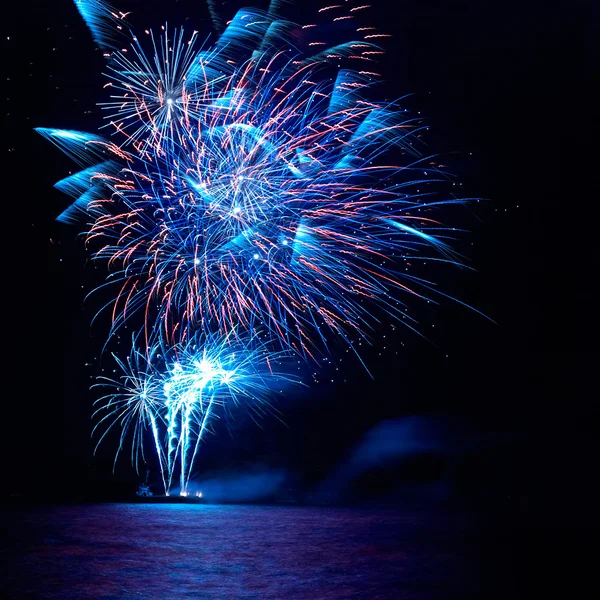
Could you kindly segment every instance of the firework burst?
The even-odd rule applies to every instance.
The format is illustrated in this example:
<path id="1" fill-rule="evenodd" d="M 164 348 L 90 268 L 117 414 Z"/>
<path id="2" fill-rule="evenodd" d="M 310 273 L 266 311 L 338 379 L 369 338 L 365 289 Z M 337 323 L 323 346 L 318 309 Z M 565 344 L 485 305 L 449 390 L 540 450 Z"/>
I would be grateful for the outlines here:
<path id="1" fill-rule="evenodd" d="M 300 383 L 298 378 L 286 372 L 285 366 L 290 355 L 273 352 L 269 344 L 255 336 L 240 343 L 237 338 L 210 337 L 199 333 L 193 342 L 173 347 L 155 346 L 150 351 L 140 352 L 133 339 L 131 353 L 125 362 L 113 355 L 121 373 L 118 378 L 100 377 L 95 386 L 105 392 L 96 402 L 94 433 L 98 432 L 98 445 L 113 428 L 119 430 L 119 445 L 115 461 L 122 450 L 129 446 L 133 463 L 138 466 L 140 459 L 145 463 L 148 459 L 143 441 L 151 440 L 160 469 L 165 490 L 170 489 L 178 472 L 180 489 L 185 493 L 199 447 L 217 414 L 227 414 L 232 408 L 244 404 L 258 419 L 277 411 L 268 401 L 288 385 Z"/>
<path id="2" fill-rule="evenodd" d="M 111 335 L 138 314 L 143 316 L 131 356 L 122 363 L 123 381 L 102 382 L 119 390 L 103 398 L 99 411 L 102 424 L 122 429 L 121 442 L 131 433 L 134 457 L 149 429 L 167 490 L 178 468 L 184 490 L 199 446 L 215 408 L 261 396 L 270 378 L 255 366 L 272 362 L 283 353 L 311 360 L 326 349 L 332 336 L 346 341 L 351 333 L 367 338 L 373 325 L 373 306 L 398 318 L 405 317 L 403 298 L 434 294 L 433 284 L 405 273 L 404 259 L 415 255 L 453 262 L 458 260 L 447 243 L 454 233 L 437 222 L 432 209 L 442 203 L 416 191 L 418 185 L 444 175 L 415 152 L 411 141 L 420 127 L 394 104 L 372 99 L 372 55 L 381 51 L 372 44 L 373 28 L 358 28 L 359 40 L 330 47 L 306 33 L 307 28 L 277 19 L 274 2 L 268 11 L 240 10 L 214 43 L 200 43 L 196 30 L 188 35 L 164 26 L 159 36 L 146 32 L 150 54 L 135 35 L 128 48 L 121 48 L 127 17 L 102 2 L 78 0 L 76 5 L 108 59 L 108 101 L 102 104 L 112 136 L 51 129 L 37 130 L 85 168 L 55 185 L 75 199 L 58 220 L 86 222 L 86 239 L 95 259 L 109 264 L 108 282 L 115 288 Z M 389 164 L 382 155 L 394 147 L 404 164 Z M 332 20 L 351 19 L 362 5 Z M 360 64 L 359 68 L 338 68 L 341 61 Z"/>

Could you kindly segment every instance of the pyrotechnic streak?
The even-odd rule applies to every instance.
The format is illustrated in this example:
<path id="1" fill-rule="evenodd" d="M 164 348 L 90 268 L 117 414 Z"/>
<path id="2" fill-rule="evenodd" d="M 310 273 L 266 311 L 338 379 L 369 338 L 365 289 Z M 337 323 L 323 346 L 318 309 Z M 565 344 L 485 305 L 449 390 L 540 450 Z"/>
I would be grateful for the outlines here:
<path id="1" fill-rule="evenodd" d="M 298 378 L 282 371 L 289 356 L 282 353 L 273 353 L 268 344 L 254 336 L 241 343 L 232 336 L 224 338 L 212 338 L 199 334 L 195 340 L 175 347 L 156 346 L 142 353 L 132 341 L 132 353 L 125 362 L 113 355 L 121 373 L 118 378 L 100 377 L 96 386 L 106 391 L 97 401 L 94 416 L 98 420 L 93 432 L 98 434 L 98 446 L 114 427 L 119 430 L 119 446 L 114 460 L 129 444 L 132 462 L 138 467 L 139 460 L 147 461 L 144 440 L 150 438 L 156 453 L 165 491 L 171 489 L 178 473 L 180 490 L 185 493 L 199 447 L 207 432 L 217 409 L 222 413 L 242 404 L 254 412 L 258 418 L 275 410 L 268 401 L 291 383 L 299 384 Z"/>

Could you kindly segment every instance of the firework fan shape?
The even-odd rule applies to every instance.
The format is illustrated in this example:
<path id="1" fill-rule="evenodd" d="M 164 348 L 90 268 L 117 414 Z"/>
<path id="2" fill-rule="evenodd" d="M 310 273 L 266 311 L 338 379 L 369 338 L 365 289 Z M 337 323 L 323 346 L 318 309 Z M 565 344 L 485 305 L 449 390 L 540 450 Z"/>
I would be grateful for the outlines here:
<path id="1" fill-rule="evenodd" d="M 250 409 L 259 417 L 273 410 L 265 401 L 272 393 L 291 383 L 298 384 L 297 378 L 276 370 L 281 357 L 260 340 L 250 339 L 241 344 L 228 338 L 220 339 L 200 334 L 195 342 L 171 348 L 154 347 L 150 353 L 138 351 L 133 342 L 131 354 L 125 362 L 114 356 L 122 372 L 118 379 L 99 377 L 95 387 L 105 392 L 96 402 L 97 409 L 94 415 L 97 419 L 95 430 L 102 431 L 97 444 L 114 428 L 120 429 L 119 453 L 131 439 L 131 460 L 138 467 L 140 459 L 146 461 L 144 441 L 150 439 L 157 456 L 164 487 L 167 492 L 172 486 L 175 474 L 179 473 L 180 490 L 185 493 L 199 445 L 217 412 L 241 404 Z"/>
<path id="2" fill-rule="evenodd" d="M 122 428 L 120 450 L 129 435 L 135 462 L 146 436 L 153 440 L 167 491 L 177 469 L 184 492 L 199 445 L 214 410 L 248 398 L 255 407 L 280 377 L 271 367 L 288 355 L 314 361 L 333 336 L 346 341 L 351 333 L 369 339 L 373 305 L 398 318 L 405 317 L 403 297 L 437 294 L 432 283 L 407 274 L 401 264 L 406 256 L 435 254 L 438 260 L 458 261 L 448 245 L 449 230 L 424 213 L 443 202 L 415 193 L 426 163 L 414 152 L 411 140 L 419 127 L 394 105 L 375 101 L 368 95 L 374 79 L 372 55 L 380 54 L 372 27 L 358 28 L 359 39 L 331 47 L 309 34 L 314 25 L 301 26 L 277 19 L 275 1 L 266 12 L 246 8 L 235 14 L 215 43 L 200 43 L 197 32 L 163 29 L 158 36 L 146 31 L 150 55 L 134 34 L 125 46 L 126 16 L 104 3 L 78 0 L 76 6 L 108 60 L 108 101 L 103 103 L 109 136 L 43 128 L 37 130 L 80 164 L 83 170 L 55 184 L 75 200 L 58 218 L 62 223 L 85 222 L 87 244 L 96 259 L 108 262 L 107 285 L 115 286 L 110 337 L 134 315 L 142 315 L 129 359 L 118 362 L 124 372 L 122 381 L 102 381 L 115 389 L 99 402 L 99 425 Z M 320 11 L 338 10 L 333 21 L 353 18 L 365 6 L 325 7 Z M 407 160 L 403 166 L 389 165 L 381 156 L 392 147 L 399 147 Z M 360 64 L 356 69 L 338 68 L 340 61 Z M 215 28 L 221 23 L 212 11 Z"/>

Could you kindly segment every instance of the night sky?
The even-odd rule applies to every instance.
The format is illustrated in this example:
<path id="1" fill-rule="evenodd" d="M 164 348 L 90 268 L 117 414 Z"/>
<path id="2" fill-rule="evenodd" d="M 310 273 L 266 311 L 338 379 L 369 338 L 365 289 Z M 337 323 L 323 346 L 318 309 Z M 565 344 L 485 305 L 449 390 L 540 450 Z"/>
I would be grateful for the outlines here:
<path id="1" fill-rule="evenodd" d="M 402 482 L 444 481 L 452 469 L 451 494 L 470 499 L 516 500 L 526 511 L 550 513 L 567 501 L 580 509 L 594 506 L 591 482 L 596 470 L 594 433 L 598 424 L 598 237 L 597 99 L 592 86 L 598 75 L 598 30 L 594 31 L 590 2 L 484 2 L 472 0 L 374 2 L 376 26 L 392 34 L 381 67 L 388 99 L 410 94 L 407 105 L 422 116 L 430 127 L 423 139 L 427 152 L 439 153 L 455 174 L 460 196 L 483 198 L 443 215 L 466 230 L 458 247 L 475 271 L 427 267 L 442 289 L 489 316 L 489 320 L 452 301 L 415 307 L 423 337 L 383 320 L 372 347 L 362 351 L 374 379 L 349 359 L 324 367 L 318 383 L 278 404 L 286 426 L 272 417 L 257 428 L 243 413 L 235 414 L 231 436 L 223 424 L 209 440 L 199 465 L 206 474 L 257 467 L 293 472 L 296 488 L 308 491 L 346 461 L 369 430 L 384 422 L 413 423 L 424 450 L 364 473 L 356 480 L 352 498 L 388 498 Z M 5 477 L 9 491 L 29 493 L 42 486 L 63 497 L 103 497 L 135 488 L 139 479 L 125 458 L 112 474 L 113 447 L 107 443 L 94 458 L 90 438 L 93 377 L 112 366 L 98 361 L 106 327 L 89 325 L 101 302 L 83 297 L 102 281 L 103 273 L 89 264 L 77 229 L 54 221 L 69 201 L 51 186 L 75 166 L 32 130 L 38 126 L 95 131 L 102 120 L 95 103 L 103 98 L 103 59 L 71 1 L 11 3 L 2 26 L 6 80 L 4 99 L 4 226 L 3 294 Z M 115 3 L 120 9 L 134 11 L 131 21 L 137 28 L 168 21 L 198 29 L 209 26 L 200 1 L 132 1 Z M 223 9 L 229 17 L 243 3 L 230 2 Z"/>

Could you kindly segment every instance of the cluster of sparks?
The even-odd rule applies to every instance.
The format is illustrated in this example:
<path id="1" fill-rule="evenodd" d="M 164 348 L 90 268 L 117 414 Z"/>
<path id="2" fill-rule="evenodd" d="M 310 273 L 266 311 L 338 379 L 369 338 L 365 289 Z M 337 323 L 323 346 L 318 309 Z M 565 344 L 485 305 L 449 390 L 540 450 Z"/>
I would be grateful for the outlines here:
<path id="1" fill-rule="evenodd" d="M 75 200 L 57 219 L 66 223 L 85 222 L 86 243 L 95 259 L 108 263 L 107 285 L 114 286 L 110 338 L 126 324 L 136 331 L 127 360 L 115 357 L 124 374 L 117 380 L 102 379 L 98 384 L 108 392 L 97 402 L 100 440 L 114 427 L 121 429 L 119 452 L 130 442 L 133 461 L 145 456 L 144 441 L 152 440 L 166 492 L 178 476 L 181 493 L 185 494 L 199 446 L 217 411 L 242 402 L 262 413 L 270 392 L 295 379 L 285 371 L 286 358 L 315 361 L 333 337 L 346 341 L 351 333 L 368 340 L 373 327 L 372 306 L 400 319 L 406 316 L 402 297 L 429 295 L 435 286 L 400 269 L 401 259 L 433 250 L 438 260 L 457 261 L 446 241 L 451 233 L 428 215 L 428 209 L 442 203 L 414 192 L 423 172 L 423 162 L 410 144 L 418 126 L 394 105 L 369 98 L 378 33 L 369 27 L 356 27 L 359 40 L 330 47 L 311 34 L 317 25 L 298 26 L 278 18 L 276 1 L 265 11 L 240 9 L 213 44 L 163 25 L 160 35 L 145 32 L 151 54 L 134 34 L 125 49 L 126 16 L 101 1 L 75 0 L 78 9 L 108 60 L 108 101 L 103 104 L 108 135 L 42 128 L 37 130 L 79 163 L 83 169 L 55 185 Z M 321 8 L 336 21 L 354 19 L 367 5 L 349 3 Z M 406 158 L 405 165 L 389 165 L 381 156 L 393 146 Z M 356 68 L 340 68 L 340 62 L 361 64 Z M 220 17 L 213 15 L 214 28 L 220 27 Z"/>

